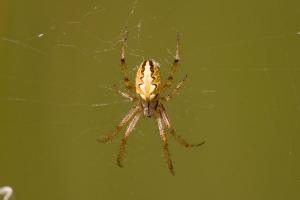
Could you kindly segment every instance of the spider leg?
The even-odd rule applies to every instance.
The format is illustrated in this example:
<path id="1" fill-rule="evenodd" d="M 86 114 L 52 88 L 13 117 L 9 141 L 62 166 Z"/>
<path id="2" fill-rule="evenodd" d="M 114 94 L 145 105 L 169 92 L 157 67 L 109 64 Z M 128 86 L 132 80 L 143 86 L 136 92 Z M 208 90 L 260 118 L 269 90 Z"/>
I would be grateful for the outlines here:
<path id="1" fill-rule="evenodd" d="M 104 143 L 105 143 L 114 139 L 124 125 L 126 125 L 133 116 L 138 112 L 139 112 L 140 108 L 140 107 L 138 104 L 130 110 L 122 120 L 116 127 L 114 131 L 113 132 L 113 133 L 107 135 L 102 138 L 96 140 L 99 142 Z"/>
<path id="2" fill-rule="evenodd" d="M 185 75 L 185 76 L 177 85 L 166 97 L 161 97 L 161 99 L 165 101 L 169 101 L 176 93 L 177 95 L 177 93 L 187 79 L 187 75 Z"/>
<path id="3" fill-rule="evenodd" d="M 120 58 L 121 64 L 121 69 L 123 74 L 125 87 L 130 90 L 134 92 L 134 88 L 130 82 L 129 80 L 128 73 L 128 69 L 127 64 L 125 58 L 125 49 L 128 37 L 128 32 L 126 31 L 124 35 L 122 48 L 121 51 L 121 60 Z"/>
<path id="4" fill-rule="evenodd" d="M 170 151 L 169 153 L 168 143 L 165 131 L 164 132 L 165 127 L 164 122 L 163 122 L 161 117 L 159 114 L 156 119 L 157 119 L 158 126 L 159 128 L 160 136 L 163 142 L 163 146 L 164 156 L 167 162 L 168 166 L 169 169 L 172 175 L 175 175 L 173 164 L 173 163 L 170 157 Z"/>
<path id="5" fill-rule="evenodd" d="M 188 148 L 189 147 L 197 147 L 202 145 L 206 142 L 204 140 L 203 142 L 196 144 L 191 144 L 186 141 L 186 140 L 181 137 L 182 136 L 177 135 L 175 130 L 171 124 L 170 119 L 163 105 L 161 104 L 160 114 L 163 120 L 167 127 L 170 131 L 171 134 L 177 142 L 183 146 Z"/>
<path id="6" fill-rule="evenodd" d="M 176 70 L 176 68 L 180 60 L 179 53 L 180 37 L 178 31 L 177 33 L 177 37 L 176 50 L 176 54 L 173 62 L 172 67 L 167 80 L 165 84 L 161 87 L 164 88 L 169 88 L 171 86 L 173 79 L 174 74 Z"/>
<path id="7" fill-rule="evenodd" d="M 133 95 L 127 94 L 129 93 L 124 92 L 117 88 L 117 87 L 114 83 L 113 87 L 115 91 L 116 91 L 119 96 L 120 94 L 120 96 L 125 98 L 132 102 L 136 100 L 138 98 L 131 96 Z"/>
<path id="8" fill-rule="evenodd" d="M 119 152 L 117 158 L 117 162 L 118 166 L 123 167 L 122 162 L 124 158 L 125 148 L 127 140 L 129 136 L 133 130 L 137 123 L 141 115 L 141 114 L 139 111 L 133 118 L 131 122 L 129 124 L 122 140 L 120 144 Z"/>

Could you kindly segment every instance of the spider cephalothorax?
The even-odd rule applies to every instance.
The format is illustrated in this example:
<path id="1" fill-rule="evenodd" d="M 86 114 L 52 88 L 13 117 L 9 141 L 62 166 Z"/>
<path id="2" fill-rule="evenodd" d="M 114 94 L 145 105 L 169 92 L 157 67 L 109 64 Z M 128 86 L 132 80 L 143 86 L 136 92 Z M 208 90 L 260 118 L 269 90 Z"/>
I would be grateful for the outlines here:
<path id="1" fill-rule="evenodd" d="M 117 93 L 135 103 L 134 106 L 121 121 L 112 134 L 106 135 L 104 138 L 97 140 L 101 142 L 106 142 L 112 140 L 116 136 L 123 126 L 128 125 L 121 143 L 119 153 L 117 157 L 117 164 L 122 167 L 122 162 L 124 157 L 125 147 L 127 139 L 133 130 L 140 117 L 142 112 L 143 112 L 146 117 L 155 117 L 157 121 L 161 139 L 162 139 L 163 143 L 164 154 L 167 161 L 170 172 L 174 175 L 174 170 L 168 147 L 168 140 L 166 130 L 168 130 L 172 136 L 174 136 L 175 140 L 185 147 L 191 147 L 203 145 L 204 142 L 195 145 L 187 143 L 185 140 L 176 134 L 169 117 L 161 101 L 169 101 L 180 88 L 186 80 L 186 76 L 177 85 L 165 98 L 160 96 L 161 91 L 170 88 L 177 65 L 179 61 L 179 33 L 177 36 L 176 55 L 167 81 L 161 86 L 159 64 L 152 59 L 146 60 L 142 62 L 137 71 L 136 76 L 135 87 L 131 84 L 128 77 L 127 66 L 125 59 L 125 50 L 128 32 L 126 32 L 123 43 L 121 54 L 121 65 L 126 89 L 137 94 L 133 96 L 116 88 Z"/>

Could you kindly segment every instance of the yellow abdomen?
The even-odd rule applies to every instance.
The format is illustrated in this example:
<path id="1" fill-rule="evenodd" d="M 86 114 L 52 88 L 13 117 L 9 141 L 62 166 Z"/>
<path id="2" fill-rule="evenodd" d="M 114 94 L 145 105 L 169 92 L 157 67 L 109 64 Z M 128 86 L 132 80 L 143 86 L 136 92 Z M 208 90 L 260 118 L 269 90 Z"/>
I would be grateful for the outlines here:
<path id="1" fill-rule="evenodd" d="M 143 99 L 148 102 L 152 100 L 159 94 L 160 90 L 160 78 L 159 65 L 153 60 L 147 60 L 142 63 L 137 71 L 136 78 L 136 93 Z"/>

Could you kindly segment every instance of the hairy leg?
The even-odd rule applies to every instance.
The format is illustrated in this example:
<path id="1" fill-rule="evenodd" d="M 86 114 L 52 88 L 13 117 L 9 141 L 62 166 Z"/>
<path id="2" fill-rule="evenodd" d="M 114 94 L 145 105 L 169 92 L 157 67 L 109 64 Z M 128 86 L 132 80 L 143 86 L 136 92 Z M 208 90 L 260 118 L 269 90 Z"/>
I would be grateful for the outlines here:
<path id="1" fill-rule="evenodd" d="M 120 58 L 121 64 L 121 69 L 123 74 L 124 82 L 126 88 L 132 91 L 134 91 L 134 86 L 130 83 L 128 73 L 128 69 L 127 64 L 125 58 L 125 50 L 127 42 L 128 36 L 128 32 L 125 32 L 123 40 L 123 43 L 121 51 L 121 60 Z"/>
<path id="2" fill-rule="evenodd" d="M 180 41 L 179 34 L 177 31 L 177 37 L 176 50 L 176 54 L 172 65 L 171 70 L 169 74 L 168 78 L 166 82 L 162 87 L 163 89 L 165 88 L 169 88 L 171 86 L 173 79 L 174 73 L 175 75 L 176 68 L 180 60 L 179 53 L 179 49 Z"/>
<path id="3" fill-rule="evenodd" d="M 165 126 L 160 115 L 158 115 L 156 119 L 157 119 L 158 126 L 159 128 L 160 136 L 163 142 L 163 146 L 164 156 L 167 162 L 168 166 L 169 169 L 172 175 L 175 175 L 173 164 L 172 160 L 171 160 L 169 151 L 167 137 L 165 131 L 164 132 Z"/>
<path id="4" fill-rule="evenodd" d="M 181 137 L 182 136 L 177 135 L 175 130 L 171 124 L 170 119 L 163 105 L 161 103 L 160 111 L 161 117 L 169 130 L 170 130 L 171 135 L 173 136 L 178 143 L 185 147 L 195 147 L 203 145 L 205 143 L 204 141 L 198 144 L 191 144 L 186 141 L 186 140 Z"/>
<path id="5" fill-rule="evenodd" d="M 126 125 L 133 116 L 141 110 L 139 109 L 141 109 L 139 104 L 136 105 L 130 110 L 122 120 L 119 124 L 120 125 L 117 125 L 114 131 L 112 132 L 114 133 L 109 134 L 102 138 L 96 140 L 102 143 L 105 143 L 112 140 L 113 139 L 114 139 L 124 125 Z"/>
<path id="6" fill-rule="evenodd" d="M 119 152 L 117 158 L 117 162 L 118 166 L 123 167 L 122 163 L 124 158 L 125 148 L 127 140 L 129 136 L 133 130 L 137 123 L 140 117 L 141 113 L 140 112 L 138 113 L 134 116 L 132 120 L 129 124 L 122 140 L 120 144 Z"/>
<path id="7" fill-rule="evenodd" d="M 116 85 L 113 85 L 114 90 L 116 91 L 119 96 L 120 94 L 120 96 L 125 98 L 132 102 L 136 100 L 137 98 L 132 96 L 132 95 L 129 94 L 125 92 L 120 90 L 121 89 L 118 89 Z"/>
<path id="8" fill-rule="evenodd" d="M 177 85 L 166 97 L 161 97 L 162 100 L 169 101 L 176 93 L 177 95 L 177 93 L 187 79 L 187 74 Z"/>

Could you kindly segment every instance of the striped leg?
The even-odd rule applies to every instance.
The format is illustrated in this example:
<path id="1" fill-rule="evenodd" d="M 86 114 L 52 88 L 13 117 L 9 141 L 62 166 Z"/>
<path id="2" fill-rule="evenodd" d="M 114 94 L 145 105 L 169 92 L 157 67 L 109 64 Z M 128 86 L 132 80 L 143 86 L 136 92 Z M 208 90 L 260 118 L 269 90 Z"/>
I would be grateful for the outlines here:
<path id="1" fill-rule="evenodd" d="M 180 60 L 179 53 L 179 49 L 180 41 L 179 34 L 177 31 L 177 37 L 176 50 L 176 54 L 173 62 L 172 67 L 167 80 L 166 83 L 161 87 L 164 88 L 169 88 L 171 86 L 173 79 L 174 73 L 175 75 L 176 68 Z"/>
<path id="2" fill-rule="evenodd" d="M 169 129 L 171 134 L 175 139 L 178 143 L 185 147 L 195 147 L 203 145 L 206 142 L 204 141 L 198 144 L 191 144 L 186 141 L 186 140 L 181 137 L 182 136 L 177 135 L 175 130 L 171 124 L 170 119 L 167 114 L 166 110 L 164 108 L 162 104 L 161 107 L 161 116 L 168 129 Z"/>
<path id="3" fill-rule="evenodd" d="M 130 110 L 126 115 L 115 129 L 113 132 L 114 133 L 109 134 L 102 138 L 96 140 L 99 142 L 104 143 L 105 143 L 114 139 L 117 135 L 123 126 L 125 126 L 129 121 L 136 113 L 140 111 L 140 107 L 139 105 L 135 105 L 135 107 Z"/>
<path id="4" fill-rule="evenodd" d="M 120 90 L 121 89 L 118 89 L 116 85 L 113 85 L 114 90 L 116 91 L 119 96 L 120 94 L 120 96 L 125 98 L 132 102 L 136 100 L 137 98 L 132 96 L 132 95 L 129 94 L 125 92 Z"/>
<path id="5" fill-rule="evenodd" d="M 162 100 L 169 101 L 176 93 L 177 95 L 177 93 L 187 79 L 187 74 L 177 85 L 166 97 L 161 97 Z"/>
<path id="6" fill-rule="evenodd" d="M 127 140 L 129 136 L 133 130 L 137 123 L 141 115 L 140 111 L 139 113 L 138 113 L 134 116 L 132 120 L 129 124 L 122 140 L 120 145 L 119 152 L 117 158 L 117 162 L 118 166 L 123 167 L 122 163 L 124 158 L 125 148 Z"/>
<path id="7" fill-rule="evenodd" d="M 163 142 L 163 146 L 164 156 L 167 162 L 168 166 L 169 169 L 172 175 L 175 175 L 173 164 L 172 160 L 171 159 L 169 150 L 168 145 L 167 137 L 165 131 L 164 132 L 165 126 L 160 115 L 158 115 L 156 119 L 157 119 L 158 126 L 159 128 L 160 136 Z"/>
<path id="8" fill-rule="evenodd" d="M 123 74 L 125 87 L 130 90 L 134 92 L 134 85 L 133 87 L 129 80 L 128 73 L 128 69 L 127 64 L 125 58 L 125 50 L 127 42 L 128 36 L 128 32 L 126 31 L 124 35 L 122 48 L 121 51 L 121 69 Z"/>

